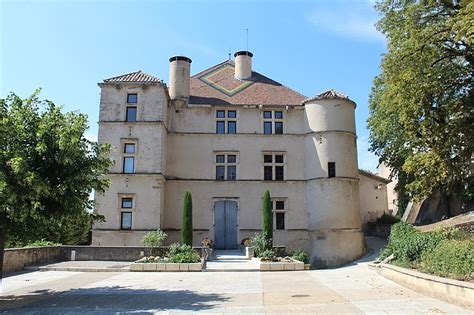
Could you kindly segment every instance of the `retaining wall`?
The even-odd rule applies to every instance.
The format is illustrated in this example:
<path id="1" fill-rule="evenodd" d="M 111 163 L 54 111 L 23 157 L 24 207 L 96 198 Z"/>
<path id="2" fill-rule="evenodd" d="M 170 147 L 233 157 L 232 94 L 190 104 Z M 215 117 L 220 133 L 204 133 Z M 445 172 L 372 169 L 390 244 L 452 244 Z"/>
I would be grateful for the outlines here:
<path id="1" fill-rule="evenodd" d="M 89 260 L 108 261 L 134 261 L 145 255 L 151 255 L 148 249 L 143 247 L 123 246 L 70 246 L 65 245 L 61 246 L 44 247 L 26 248 L 16 248 L 6 249 L 4 253 L 3 272 L 21 271 L 26 266 L 39 265 L 52 262 L 75 260 L 80 260 L 85 261 Z M 156 249 L 156 254 L 162 256 L 168 247 L 161 247 Z M 196 252 L 201 256 L 201 247 L 195 247 Z M 75 252 L 73 256 L 73 251 Z"/>
<path id="2" fill-rule="evenodd" d="M 369 265 L 385 277 L 401 285 L 423 294 L 446 301 L 446 302 L 468 307 L 474 307 L 474 283 L 444 278 L 408 269 L 386 264 L 382 264 L 378 265 Z"/>

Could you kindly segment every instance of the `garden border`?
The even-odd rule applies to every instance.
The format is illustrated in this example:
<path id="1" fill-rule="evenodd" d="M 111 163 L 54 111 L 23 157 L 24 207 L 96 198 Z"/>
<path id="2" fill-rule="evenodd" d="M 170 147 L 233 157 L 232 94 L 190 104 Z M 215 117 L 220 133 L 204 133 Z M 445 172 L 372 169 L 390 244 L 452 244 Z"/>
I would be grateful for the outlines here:
<path id="1" fill-rule="evenodd" d="M 379 264 L 369 264 L 369 268 L 373 269 L 386 278 L 391 280 L 403 286 L 418 292 L 422 294 L 443 300 L 449 303 L 456 304 L 465 307 L 474 307 L 474 283 L 444 278 L 388 264 L 381 263 Z"/>

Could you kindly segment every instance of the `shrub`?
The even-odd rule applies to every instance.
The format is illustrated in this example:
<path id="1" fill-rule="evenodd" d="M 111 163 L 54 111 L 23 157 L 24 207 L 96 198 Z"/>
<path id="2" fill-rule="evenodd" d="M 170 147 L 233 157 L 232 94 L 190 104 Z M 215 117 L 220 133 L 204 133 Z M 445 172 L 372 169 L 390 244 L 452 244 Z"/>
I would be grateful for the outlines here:
<path id="1" fill-rule="evenodd" d="M 293 254 L 291 258 L 295 260 L 297 260 L 305 263 L 305 264 L 309 263 L 309 258 L 308 254 L 304 251 L 300 249 L 297 249 Z"/>
<path id="2" fill-rule="evenodd" d="M 379 258 L 383 259 L 394 253 L 395 259 L 405 260 L 413 262 L 418 261 L 423 253 L 432 251 L 444 238 L 439 233 L 433 232 L 421 232 L 415 229 L 412 225 L 400 222 L 396 224 L 392 227 L 388 245 L 382 252 Z"/>
<path id="3" fill-rule="evenodd" d="M 258 255 L 258 257 L 263 258 L 270 259 L 275 258 L 275 251 L 272 249 L 267 249 L 263 251 Z"/>
<path id="4" fill-rule="evenodd" d="M 198 262 L 200 261 L 200 257 L 194 249 L 190 246 L 186 244 L 179 244 L 175 243 L 170 246 L 169 251 L 169 262 L 176 263 L 193 263 Z"/>
<path id="5" fill-rule="evenodd" d="M 183 204 L 182 217 L 181 240 L 182 244 L 186 244 L 192 246 L 193 242 L 193 234 L 192 211 L 192 197 L 190 192 L 186 191 L 184 195 L 184 200 Z"/>
<path id="6" fill-rule="evenodd" d="M 376 223 L 381 224 L 388 224 L 390 225 L 395 224 L 401 221 L 399 217 L 387 214 L 384 213 L 381 217 L 377 219 Z"/>
<path id="7" fill-rule="evenodd" d="M 263 196 L 262 207 L 262 227 L 263 235 L 267 238 L 269 242 L 267 242 L 268 247 L 265 249 L 271 249 L 272 247 L 273 229 L 273 224 L 272 220 L 273 216 L 271 208 L 271 204 L 270 191 L 266 190 Z"/>
<path id="8" fill-rule="evenodd" d="M 159 228 L 158 230 L 150 232 L 144 235 L 144 236 L 141 241 L 142 245 L 150 249 L 151 255 L 155 256 L 159 253 L 157 253 L 157 248 L 161 246 L 166 238 L 167 234 L 161 230 Z"/>
<path id="9" fill-rule="evenodd" d="M 423 254 L 421 259 L 420 268 L 422 271 L 445 277 L 449 277 L 461 280 L 470 280 L 474 278 L 474 242 L 467 240 L 462 241 L 456 240 L 444 240 L 432 251 Z"/>
<path id="10" fill-rule="evenodd" d="M 244 246 L 251 246 L 251 238 L 247 237 L 247 238 L 242 239 L 240 244 Z"/>
<path id="11" fill-rule="evenodd" d="M 25 244 L 21 247 L 27 248 L 34 247 L 53 246 L 59 246 L 62 244 L 54 242 L 45 240 L 43 239 L 44 240 L 40 240 L 32 242 Z"/>
<path id="12" fill-rule="evenodd" d="M 435 233 L 439 234 L 443 239 L 454 240 L 465 240 L 469 239 L 469 235 L 465 232 L 460 229 L 453 226 L 446 226 L 440 225 L 435 229 Z"/>
<path id="13" fill-rule="evenodd" d="M 261 257 L 259 255 L 268 249 L 272 249 L 272 240 L 265 237 L 263 233 L 258 233 L 254 235 L 254 236 L 251 240 L 251 245 L 254 249 L 255 254 L 257 257 Z"/>

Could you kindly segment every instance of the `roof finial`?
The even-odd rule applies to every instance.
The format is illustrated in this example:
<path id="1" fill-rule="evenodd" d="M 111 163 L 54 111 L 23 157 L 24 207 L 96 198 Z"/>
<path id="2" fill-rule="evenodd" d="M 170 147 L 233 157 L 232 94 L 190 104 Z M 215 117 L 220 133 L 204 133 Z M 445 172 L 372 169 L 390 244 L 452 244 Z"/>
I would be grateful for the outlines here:
<path id="1" fill-rule="evenodd" d="M 248 52 L 248 28 L 246 28 L 246 49 Z"/>

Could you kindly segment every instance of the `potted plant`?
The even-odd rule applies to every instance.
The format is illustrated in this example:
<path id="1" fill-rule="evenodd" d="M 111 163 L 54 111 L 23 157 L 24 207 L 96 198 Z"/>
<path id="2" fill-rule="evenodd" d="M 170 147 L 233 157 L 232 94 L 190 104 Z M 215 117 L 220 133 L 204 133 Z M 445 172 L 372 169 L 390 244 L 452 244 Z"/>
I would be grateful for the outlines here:
<path id="1" fill-rule="evenodd" d="M 214 241 L 208 238 L 204 238 L 202 242 L 203 248 L 203 257 L 206 261 L 211 259 L 212 257 L 213 247 Z"/>

